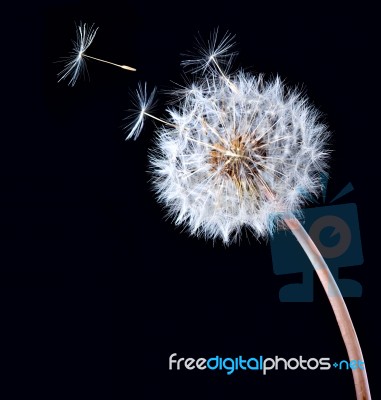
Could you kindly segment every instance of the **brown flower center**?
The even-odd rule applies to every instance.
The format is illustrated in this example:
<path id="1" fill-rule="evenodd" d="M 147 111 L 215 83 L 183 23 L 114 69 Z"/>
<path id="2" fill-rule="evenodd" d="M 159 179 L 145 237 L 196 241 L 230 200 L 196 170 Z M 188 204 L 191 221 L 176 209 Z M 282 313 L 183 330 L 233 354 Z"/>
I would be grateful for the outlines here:
<path id="1" fill-rule="evenodd" d="M 262 179 L 259 174 L 263 168 L 263 161 L 262 157 L 266 156 L 266 147 L 262 140 L 258 141 L 254 139 L 245 137 L 242 135 L 238 135 L 229 142 L 219 142 L 213 145 L 213 148 L 210 152 L 210 156 L 209 161 L 212 167 L 213 172 L 218 171 L 223 175 L 233 180 L 241 194 L 245 191 L 253 192 L 258 194 L 258 185 Z"/>

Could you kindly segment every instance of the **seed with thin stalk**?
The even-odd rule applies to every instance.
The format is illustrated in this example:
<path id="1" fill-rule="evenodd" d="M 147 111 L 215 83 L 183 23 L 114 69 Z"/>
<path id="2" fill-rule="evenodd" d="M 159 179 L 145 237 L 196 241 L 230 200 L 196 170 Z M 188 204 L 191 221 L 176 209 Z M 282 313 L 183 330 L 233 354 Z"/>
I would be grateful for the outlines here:
<path id="1" fill-rule="evenodd" d="M 239 237 L 242 228 L 247 227 L 258 239 L 272 233 L 280 224 L 285 225 L 291 230 L 311 261 L 332 305 L 350 360 L 363 360 L 361 348 L 348 311 L 342 296 L 330 271 L 319 251 L 296 217 L 308 193 L 318 194 L 320 190 L 320 175 L 326 172 L 329 153 L 327 149 L 328 129 L 321 123 L 317 110 L 309 104 L 306 98 L 296 91 L 288 89 L 279 78 L 267 81 L 260 75 L 256 76 L 240 71 L 234 74 L 220 64 L 219 59 L 225 60 L 228 67 L 231 61 L 232 37 L 225 35 L 219 45 L 215 34 L 207 47 L 201 49 L 201 55 L 186 60 L 183 64 L 192 67 L 195 78 L 193 82 L 175 91 L 173 105 L 167 109 L 169 117 L 164 119 L 154 117 L 146 111 L 147 96 L 146 89 L 139 98 L 140 111 L 128 137 L 136 137 L 141 132 L 144 116 L 152 117 L 162 122 L 162 126 L 158 128 L 154 147 L 150 155 L 150 165 L 157 198 L 164 205 L 176 224 L 186 226 L 191 234 L 211 239 L 221 239 L 227 246 Z M 358 400 L 371 400 L 366 370 L 360 368 L 352 370 Z"/>
<path id="2" fill-rule="evenodd" d="M 67 78 L 69 79 L 69 85 L 74 86 L 79 76 L 86 71 L 86 63 L 85 58 L 91 59 L 118 67 L 130 71 L 136 71 L 136 69 L 125 65 L 118 64 L 85 54 L 85 53 L 93 41 L 97 32 L 98 28 L 94 28 L 94 24 L 88 26 L 85 24 L 80 23 L 76 28 L 76 38 L 73 42 L 73 49 L 69 57 L 64 58 L 65 65 L 62 71 L 57 74 L 59 78 L 58 82 Z"/>

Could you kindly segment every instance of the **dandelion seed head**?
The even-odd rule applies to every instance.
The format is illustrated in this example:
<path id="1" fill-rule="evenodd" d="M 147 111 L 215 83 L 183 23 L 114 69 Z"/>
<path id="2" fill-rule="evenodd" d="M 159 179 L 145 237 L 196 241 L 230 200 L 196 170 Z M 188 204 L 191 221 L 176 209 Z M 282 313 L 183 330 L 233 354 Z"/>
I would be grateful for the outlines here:
<path id="1" fill-rule="evenodd" d="M 308 194 L 317 194 L 320 190 L 320 174 L 326 173 L 328 153 L 326 144 L 329 134 L 325 125 L 320 122 L 320 114 L 301 93 L 295 90 L 288 89 L 279 77 L 267 80 L 261 75 L 252 75 L 241 70 L 233 74 L 222 69 L 218 57 L 230 58 L 228 52 L 232 46 L 231 37 L 225 37 L 218 45 L 217 39 L 203 51 L 195 63 L 198 73 L 193 75 L 193 80 L 173 92 L 173 100 L 168 108 L 168 117 L 156 133 L 155 144 L 150 153 L 150 167 L 153 185 L 158 201 L 163 204 L 175 224 L 186 226 L 190 234 L 214 240 L 219 238 L 227 245 L 238 239 L 244 227 L 249 229 L 258 238 L 265 237 L 275 230 L 285 213 L 298 213 Z M 140 114 L 132 132 L 141 132 Z M 144 101 L 140 101 L 143 109 Z"/>

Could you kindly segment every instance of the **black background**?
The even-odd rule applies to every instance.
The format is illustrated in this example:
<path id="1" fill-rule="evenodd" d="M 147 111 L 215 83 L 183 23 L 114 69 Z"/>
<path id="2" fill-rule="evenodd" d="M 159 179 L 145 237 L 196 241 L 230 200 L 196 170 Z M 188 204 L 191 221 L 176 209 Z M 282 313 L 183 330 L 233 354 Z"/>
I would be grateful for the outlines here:
<path id="1" fill-rule="evenodd" d="M 351 372 L 325 371 L 277 371 L 264 377 L 257 372 L 240 372 L 228 377 L 222 372 L 168 371 L 168 356 L 174 352 L 183 357 L 241 356 L 329 357 L 333 360 L 346 359 L 345 349 L 332 312 L 319 282 L 315 282 L 314 303 L 279 303 L 278 290 L 285 284 L 300 281 L 301 276 L 275 276 L 273 271 L 269 244 L 244 235 L 240 244 L 227 247 L 191 237 L 165 219 L 164 212 L 154 199 L 147 172 L 147 151 L 152 143 L 154 124 L 148 120 L 143 133 L 136 142 L 125 142 L 123 128 L 130 104 L 130 94 L 140 80 L 164 90 L 172 88 L 173 82 L 182 82 L 181 54 L 192 49 L 198 31 L 206 39 L 215 28 L 235 34 L 239 55 L 235 64 L 255 73 L 278 74 L 292 86 L 299 86 L 324 114 L 333 134 L 328 198 L 332 198 L 350 181 L 356 189 L 342 201 L 357 203 L 365 264 L 343 270 L 342 276 L 358 280 L 364 287 L 363 297 L 346 299 L 363 349 L 374 400 L 380 397 L 380 386 L 377 380 L 377 320 L 379 316 L 377 256 L 378 206 L 374 188 L 378 183 L 378 134 L 377 84 L 375 11 L 363 5 L 337 10 L 310 2 L 301 7 L 241 1 L 141 2 L 128 0 L 121 3 L 80 1 L 17 3 L 3 11 L 3 122 L 1 136 L 0 207 L 2 363 L 6 369 L 0 391 L 8 392 L 7 398 L 17 399 L 27 393 L 39 398 L 248 399 L 355 399 Z M 56 79 L 62 65 L 54 62 L 69 53 L 77 22 L 95 23 L 100 28 L 88 54 L 138 68 L 135 74 L 89 60 L 88 65 L 90 80 L 81 78 L 73 89 Z M 161 92 L 155 114 L 164 115 L 166 95 Z"/>

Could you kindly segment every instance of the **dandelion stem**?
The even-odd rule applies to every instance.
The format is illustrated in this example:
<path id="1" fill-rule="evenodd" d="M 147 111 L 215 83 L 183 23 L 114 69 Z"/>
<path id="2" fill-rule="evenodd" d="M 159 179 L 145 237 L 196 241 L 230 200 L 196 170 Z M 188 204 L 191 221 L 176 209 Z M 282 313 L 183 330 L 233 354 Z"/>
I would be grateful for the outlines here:
<path id="1" fill-rule="evenodd" d="M 86 54 L 82 53 L 82 56 L 99 61 L 105 63 L 116 66 L 123 69 L 131 71 L 136 71 L 136 69 L 135 68 L 124 65 L 121 65 L 111 62 L 98 58 L 90 56 Z"/>
<path id="2" fill-rule="evenodd" d="M 331 273 L 320 252 L 308 234 L 300 223 L 295 217 L 290 218 L 284 218 L 285 222 L 300 244 L 310 260 L 322 284 L 330 302 L 340 329 L 346 348 L 348 354 L 349 360 L 359 360 L 364 361 L 360 345 L 349 313 L 341 293 Z M 364 369 L 360 368 L 352 369 L 357 399 L 358 400 L 370 400 L 371 397 L 367 375 L 364 364 Z"/>

